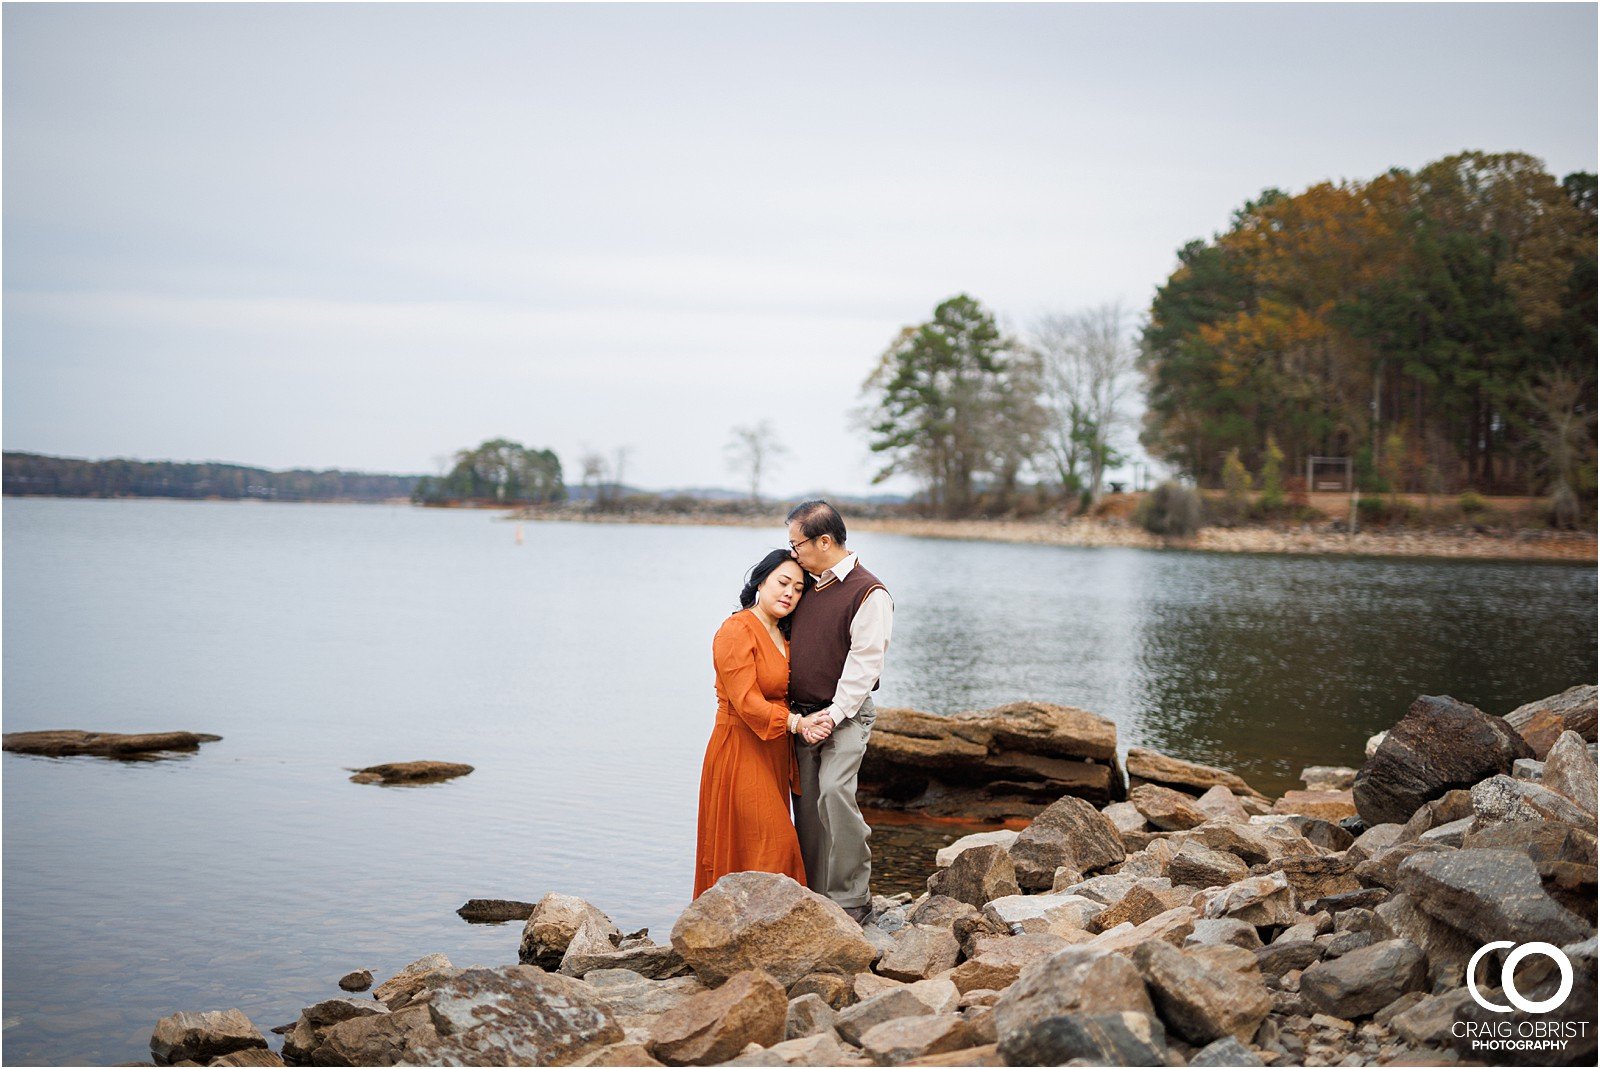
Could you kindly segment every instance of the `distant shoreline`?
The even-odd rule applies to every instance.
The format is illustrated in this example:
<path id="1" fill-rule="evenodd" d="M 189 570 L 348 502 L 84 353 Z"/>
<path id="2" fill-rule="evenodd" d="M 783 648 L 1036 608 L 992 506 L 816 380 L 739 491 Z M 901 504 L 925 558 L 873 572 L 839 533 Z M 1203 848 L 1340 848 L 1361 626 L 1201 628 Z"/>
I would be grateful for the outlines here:
<path id="1" fill-rule="evenodd" d="M 1130 548 L 1208 552 L 1565 563 L 1594 566 L 1597 558 L 1597 537 L 1590 532 L 1521 531 L 1506 535 L 1409 530 L 1395 531 L 1360 531 L 1354 535 L 1308 529 L 1279 529 L 1264 527 L 1206 528 L 1191 538 L 1163 539 L 1129 523 L 1082 519 L 1065 522 L 1017 520 L 961 520 L 846 517 L 853 530 L 948 540 L 1050 545 L 1083 548 Z M 776 532 L 782 520 L 775 518 L 707 513 L 682 514 L 662 512 L 603 513 L 541 510 L 515 510 L 506 518 L 522 521 L 542 521 L 768 528 Z"/>

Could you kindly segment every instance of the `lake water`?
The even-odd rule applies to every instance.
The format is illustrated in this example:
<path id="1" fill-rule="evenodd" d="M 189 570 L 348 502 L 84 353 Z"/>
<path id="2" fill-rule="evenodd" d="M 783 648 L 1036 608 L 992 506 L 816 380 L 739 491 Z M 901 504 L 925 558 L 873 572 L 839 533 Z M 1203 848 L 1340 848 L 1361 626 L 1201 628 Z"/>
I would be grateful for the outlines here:
<path id="1" fill-rule="evenodd" d="M 382 978 L 424 953 L 442 951 L 458 964 L 514 962 L 520 925 L 468 926 L 453 913 L 470 896 L 534 900 L 551 889 L 587 897 L 628 930 L 646 926 L 662 941 L 691 894 L 697 775 L 714 708 L 708 648 L 749 564 L 781 540 L 782 529 L 529 523 L 519 547 L 513 526 L 486 513 L 386 507 L 15 499 L 4 501 L 4 729 L 202 730 L 225 736 L 193 756 L 138 764 L 4 755 L 3 1032 L 6 1064 L 108 1063 L 144 1058 L 153 1021 L 170 1012 L 241 1007 L 262 1029 L 293 1020 L 301 1006 L 337 994 L 336 978 L 364 966 Z M 1242 556 L 946 542 L 860 533 L 852 544 L 895 594 L 898 621 L 879 702 L 947 713 L 1027 698 L 1081 706 L 1116 720 L 1120 741 L 1233 768 L 1266 792 L 1282 792 L 1306 764 L 1359 764 L 1365 737 L 1395 721 L 1418 693 L 1449 693 L 1493 713 L 1597 677 L 1594 567 Z M 347 782 L 350 767 L 423 758 L 470 762 L 473 775 L 424 789 L 384 789 Z M 922 857 L 954 832 L 910 837 L 884 826 L 875 845 Z"/>

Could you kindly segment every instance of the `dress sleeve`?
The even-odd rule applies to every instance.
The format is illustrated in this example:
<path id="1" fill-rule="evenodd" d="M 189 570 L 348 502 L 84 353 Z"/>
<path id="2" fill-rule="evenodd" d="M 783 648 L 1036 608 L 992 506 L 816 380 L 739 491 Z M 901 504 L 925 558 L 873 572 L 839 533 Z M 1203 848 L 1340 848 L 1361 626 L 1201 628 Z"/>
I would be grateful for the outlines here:
<path id="1" fill-rule="evenodd" d="M 716 635 L 713 646 L 714 662 L 717 679 L 735 714 L 763 740 L 775 740 L 787 734 L 788 708 L 786 703 L 769 701 L 762 692 L 757 679 L 755 635 L 745 627 L 725 625 Z"/>

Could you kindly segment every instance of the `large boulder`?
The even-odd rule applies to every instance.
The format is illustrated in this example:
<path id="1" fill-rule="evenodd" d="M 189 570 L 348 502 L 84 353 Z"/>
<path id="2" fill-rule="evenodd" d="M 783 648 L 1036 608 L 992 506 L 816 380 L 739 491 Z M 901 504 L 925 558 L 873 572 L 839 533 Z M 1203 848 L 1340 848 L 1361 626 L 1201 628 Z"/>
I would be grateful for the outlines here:
<path id="1" fill-rule="evenodd" d="M 959 854 L 948 868 L 938 870 L 926 881 L 929 894 L 947 897 L 980 908 L 992 899 L 1018 894 L 1020 890 L 1014 865 L 1006 849 L 998 845 L 993 844 L 970 849 Z"/>
<path id="2" fill-rule="evenodd" d="M 880 807 L 916 809 L 934 815 L 987 819 L 1029 817 L 1063 794 L 1073 794 L 1100 805 L 1116 800 L 1121 794 L 1121 776 L 1116 767 L 1116 727 L 1110 720 L 1082 710 L 1033 702 L 1020 702 L 992 709 L 943 716 L 896 708 L 880 708 L 860 771 L 861 797 Z"/>
<path id="3" fill-rule="evenodd" d="M 1241 1041 L 1250 1039 L 1273 1007 L 1273 1001 L 1247 951 L 1239 951 L 1251 960 L 1248 975 L 1218 966 L 1201 956 L 1187 954 L 1163 942 L 1150 942 L 1133 951 L 1133 961 L 1143 977 L 1159 1015 L 1168 1028 L 1199 1047 L 1230 1034 Z"/>
<path id="4" fill-rule="evenodd" d="M 1037 814 L 1009 847 L 1010 858 L 1015 867 L 1017 884 L 1024 890 L 1043 890 L 1052 887 L 1056 870 L 1064 866 L 1085 874 L 1121 861 L 1126 853 L 1121 835 L 1114 823 L 1082 798 L 1066 796 L 1053 803 Z"/>
<path id="5" fill-rule="evenodd" d="M 1337 958 L 1319 961 L 1307 967 L 1300 979 L 1300 994 L 1321 1012 L 1347 1020 L 1375 1013 L 1408 992 L 1423 990 L 1427 985 L 1427 967 L 1424 953 L 1418 946 L 1402 938 L 1375 943 L 1349 952 Z"/>
<path id="6" fill-rule="evenodd" d="M 1544 759 L 1548 750 L 1564 731 L 1574 731 L 1588 743 L 1597 742 L 1597 687 L 1591 684 L 1572 687 L 1560 694 L 1530 702 L 1505 715 L 1506 722 L 1529 742 L 1534 758 Z"/>
<path id="7" fill-rule="evenodd" d="M 784 1041 L 789 1004 L 783 987 L 762 970 L 746 970 L 731 977 L 722 986 L 693 996 L 663 1014 L 650 1025 L 646 1047 L 655 1058 L 668 1065 L 713 1065 L 734 1058 L 750 1043 L 768 1046 Z"/>
<path id="8" fill-rule="evenodd" d="M 715 987 L 740 971 L 763 968 L 785 987 L 811 972 L 859 973 L 867 970 L 878 955 L 857 924 L 838 905 L 782 874 L 744 872 L 728 874 L 699 896 L 679 917 L 671 933 L 672 945 L 705 984 Z"/>
<path id="9" fill-rule="evenodd" d="M 604 1046 L 622 1041 L 625 1036 L 608 1006 L 588 983 L 521 964 L 494 968 L 465 968 L 430 976 L 426 982 L 426 1007 L 438 1037 L 409 1044 L 401 1064 L 422 1065 L 564 1065 Z"/>
<path id="10" fill-rule="evenodd" d="M 1472 803 L 1477 816 L 1473 829 L 1481 829 L 1495 823 L 1537 822 L 1556 820 L 1591 832 L 1595 832 L 1595 817 L 1566 795 L 1558 792 L 1541 783 L 1519 780 L 1507 775 L 1495 775 L 1476 784 L 1471 791 Z"/>
<path id="11" fill-rule="evenodd" d="M 1503 850 L 1463 850 L 1444 853 L 1414 855 L 1399 867 L 1400 888 L 1424 911 L 1482 943 L 1508 939 L 1515 942 L 1544 941 L 1559 945 L 1584 940 L 1593 929 L 1546 894 L 1532 860 L 1524 852 Z"/>
<path id="12" fill-rule="evenodd" d="M 212 1059 L 246 1049 L 268 1047 L 265 1038 L 242 1011 L 235 1009 L 197 1013 L 182 1012 L 159 1019 L 149 1040 L 152 1057 L 157 1065 L 168 1065 L 185 1061 L 205 1063 Z"/>
<path id="13" fill-rule="evenodd" d="M 655 1018 L 707 989 L 692 975 L 657 980 L 626 970 L 596 970 L 584 976 L 584 982 L 594 988 L 597 996 L 610 1008 L 618 1024 L 626 1030 L 646 1026 Z"/>
<path id="14" fill-rule="evenodd" d="M 622 933 L 605 913 L 581 898 L 550 891 L 536 903 L 524 926 L 519 948 L 519 961 L 552 970 L 559 966 L 573 938 L 587 919 L 593 921 L 607 937 L 621 938 Z"/>
<path id="15" fill-rule="evenodd" d="M 1466 964 L 1480 945 L 1478 941 L 1421 909 L 1405 893 L 1396 893 L 1375 908 L 1371 932 L 1375 943 L 1387 940 L 1402 939 L 1420 947 L 1426 956 L 1430 983 L 1435 991 L 1464 983 Z"/>
<path id="16" fill-rule="evenodd" d="M 1358 773 L 1352 791 L 1355 807 L 1367 827 L 1388 822 L 1404 824 L 1420 806 L 1452 789 L 1467 789 L 1486 777 L 1511 771 L 1515 759 L 1534 756 L 1530 747 L 1502 718 L 1490 716 L 1467 704 L 1445 696 L 1420 696 Z"/>

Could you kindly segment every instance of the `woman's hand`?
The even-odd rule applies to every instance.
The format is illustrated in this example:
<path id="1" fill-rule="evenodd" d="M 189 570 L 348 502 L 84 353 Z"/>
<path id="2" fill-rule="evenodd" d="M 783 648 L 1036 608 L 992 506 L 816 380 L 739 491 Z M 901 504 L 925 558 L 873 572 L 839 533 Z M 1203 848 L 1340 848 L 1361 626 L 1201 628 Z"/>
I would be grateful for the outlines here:
<path id="1" fill-rule="evenodd" d="M 801 719 L 800 733 L 808 744 L 815 745 L 825 740 L 830 736 L 835 725 L 831 717 L 823 710 Z"/>

